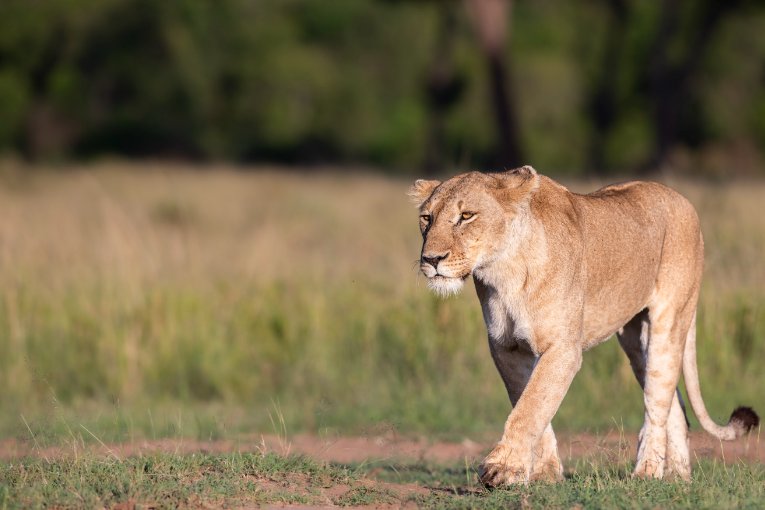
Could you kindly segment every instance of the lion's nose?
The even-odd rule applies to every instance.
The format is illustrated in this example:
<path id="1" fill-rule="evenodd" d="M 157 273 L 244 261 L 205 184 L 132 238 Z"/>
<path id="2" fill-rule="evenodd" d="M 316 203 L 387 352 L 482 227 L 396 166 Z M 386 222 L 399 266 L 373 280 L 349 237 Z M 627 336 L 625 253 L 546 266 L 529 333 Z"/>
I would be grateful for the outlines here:
<path id="1" fill-rule="evenodd" d="M 440 255 L 436 255 L 430 254 L 421 256 L 422 263 L 430 264 L 436 270 L 440 261 L 446 258 L 450 254 L 449 252 Z"/>

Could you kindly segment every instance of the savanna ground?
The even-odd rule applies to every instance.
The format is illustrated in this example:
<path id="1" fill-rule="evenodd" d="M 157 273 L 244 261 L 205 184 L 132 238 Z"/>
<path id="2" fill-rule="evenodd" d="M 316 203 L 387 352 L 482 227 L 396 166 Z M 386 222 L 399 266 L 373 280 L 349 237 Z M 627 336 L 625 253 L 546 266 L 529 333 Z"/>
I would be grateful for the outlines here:
<path id="1" fill-rule="evenodd" d="M 443 301 L 430 296 L 417 273 L 419 242 L 415 212 L 404 195 L 409 180 L 327 171 L 299 173 L 260 168 L 245 172 L 232 169 L 110 163 L 79 168 L 31 169 L 7 161 L 0 165 L 0 503 L 0 508 L 37 506 L 96 507 L 256 506 L 269 504 L 464 507 L 762 507 L 765 503 L 765 474 L 758 430 L 748 441 L 720 446 L 699 433 L 692 437 L 697 463 L 691 485 L 635 481 L 627 476 L 642 415 L 641 393 L 616 342 L 609 342 L 590 351 L 555 420 L 568 477 L 565 483 L 487 492 L 476 485 L 475 466 L 500 431 L 510 405 L 488 355 L 480 311 L 469 287 L 461 296 Z M 765 341 L 765 217 L 762 213 L 765 182 L 696 182 L 670 180 L 700 211 L 706 242 L 707 264 L 699 314 L 699 362 L 703 393 L 711 413 L 722 422 L 739 402 L 765 410 Z M 593 190 L 599 183 L 570 182 L 574 190 Z"/>

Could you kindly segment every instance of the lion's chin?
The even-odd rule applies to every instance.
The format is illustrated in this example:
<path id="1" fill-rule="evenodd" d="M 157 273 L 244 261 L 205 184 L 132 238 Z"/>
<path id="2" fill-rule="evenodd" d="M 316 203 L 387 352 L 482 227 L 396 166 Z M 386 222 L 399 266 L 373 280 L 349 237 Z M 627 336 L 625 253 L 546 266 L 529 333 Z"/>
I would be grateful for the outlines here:
<path id="1" fill-rule="evenodd" d="M 446 277 L 441 275 L 437 275 L 427 279 L 429 289 L 441 297 L 446 297 L 458 294 L 462 289 L 464 285 L 464 278 L 460 278 Z"/>

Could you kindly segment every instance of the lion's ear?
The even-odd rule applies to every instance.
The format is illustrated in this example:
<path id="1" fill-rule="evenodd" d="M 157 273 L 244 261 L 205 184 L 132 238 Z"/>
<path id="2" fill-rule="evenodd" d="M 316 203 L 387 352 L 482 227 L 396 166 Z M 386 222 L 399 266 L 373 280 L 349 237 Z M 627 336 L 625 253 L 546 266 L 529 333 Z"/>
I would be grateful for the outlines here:
<path id="1" fill-rule="evenodd" d="M 539 184 L 539 176 L 534 168 L 526 164 L 525 166 L 504 172 L 492 173 L 497 185 L 495 192 L 500 201 L 509 205 L 514 205 L 530 196 L 531 192 L 538 188 Z"/>
<path id="2" fill-rule="evenodd" d="M 407 193 L 411 201 L 419 207 L 430 197 L 437 186 L 441 184 L 441 182 L 436 180 L 430 180 L 418 179 L 409 189 Z"/>
<path id="3" fill-rule="evenodd" d="M 514 188 L 523 186 L 536 181 L 538 177 L 536 170 L 531 165 L 526 165 L 522 167 L 492 174 L 499 182 L 502 187 L 507 187 Z"/>

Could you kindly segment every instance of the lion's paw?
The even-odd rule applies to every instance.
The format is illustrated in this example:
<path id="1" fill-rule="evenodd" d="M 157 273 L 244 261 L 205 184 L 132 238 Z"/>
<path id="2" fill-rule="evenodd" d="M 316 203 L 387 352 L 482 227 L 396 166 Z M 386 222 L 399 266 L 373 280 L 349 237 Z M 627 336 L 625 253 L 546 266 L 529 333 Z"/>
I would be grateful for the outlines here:
<path id="1" fill-rule="evenodd" d="M 558 458 L 554 458 L 545 463 L 535 462 L 531 474 L 531 481 L 536 481 L 548 483 L 553 483 L 562 481 L 564 479 L 562 466 Z"/>
<path id="2" fill-rule="evenodd" d="M 685 481 L 690 481 L 691 477 L 691 471 L 690 462 L 688 458 L 688 450 L 686 449 L 683 451 L 671 451 L 666 461 L 663 478 L 668 480 Z"/>
<path id="3" fill-rule="evenodd" d="M 665 463 L 663 459 L 656 457 L 655 460 L 648 460 L 638 459 L 635 469 L 632 477 L 646 479 L 662 479 L 664 476 L 664 465 Z"/>
<path id="4" fill-rule="evenodd" d="M 503 485 L 520 484 L 525 484 L 529 482 L 530 474 L 530 468 L 518 461 L 511 448 L 502 444 L 498 444 L 486 458 L 480 467 L 479 472 L 479 477 L 482 484 L 487 487 L 498 487 Z"/>

